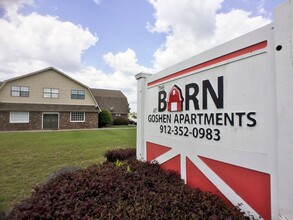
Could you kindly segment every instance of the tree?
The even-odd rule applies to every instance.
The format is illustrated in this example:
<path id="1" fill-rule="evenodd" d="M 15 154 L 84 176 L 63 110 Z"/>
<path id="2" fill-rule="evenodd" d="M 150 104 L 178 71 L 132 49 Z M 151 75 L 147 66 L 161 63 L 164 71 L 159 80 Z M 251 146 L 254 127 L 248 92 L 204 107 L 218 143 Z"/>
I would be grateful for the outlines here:
<path id="1" fill-rule="evenodd" d="M 137 113 L 135 112 L 133 112 L 129 114 L 131 118 L 136 119 L 137 119 Z"/>
<path id="2" fill-rule="evenodd" d="M 112 123 L 112 119 L 111 115 L 109 111 L 104 109 L 105 110 L 102 110 L 99 114 L 99 127 L 105 127 L 105 126 L 110 124 Z"/>

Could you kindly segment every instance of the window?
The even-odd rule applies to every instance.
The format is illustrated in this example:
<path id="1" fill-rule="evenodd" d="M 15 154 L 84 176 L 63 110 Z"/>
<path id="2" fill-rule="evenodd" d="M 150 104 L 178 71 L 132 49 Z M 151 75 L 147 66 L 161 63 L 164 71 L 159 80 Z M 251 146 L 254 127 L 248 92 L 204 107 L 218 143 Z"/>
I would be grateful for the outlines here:
<path id="1" fill-rule="evenodd" d="M 10 112 L 10 123 L 29 123 L 29 112 Z"/>
<path id="2" fill-rule="evenodd" d="M 83 112 L 71 112 L 70 117 L 70 122 L 84 122 L 85 120 L 85 113 Z"/>
<path id="3" fill-rule="evenodd" d="M 55 99 L 59 98 L 59 89 L 53 88 L 44 88 L 43 91 L 43 97 L 46 98 L 55 98 Z"/>
<path id="4" fill-rule="evenodd" d="M 29 87 L 25 86 L 12 86 L 11 89 L 11 96 L 18 97 L 29 97 Z"/>
<path id="5" fill-rule="evenodd" d="M 85 99 L 85 91 L 83 90 L 71 90 L 71 99 Z"/>

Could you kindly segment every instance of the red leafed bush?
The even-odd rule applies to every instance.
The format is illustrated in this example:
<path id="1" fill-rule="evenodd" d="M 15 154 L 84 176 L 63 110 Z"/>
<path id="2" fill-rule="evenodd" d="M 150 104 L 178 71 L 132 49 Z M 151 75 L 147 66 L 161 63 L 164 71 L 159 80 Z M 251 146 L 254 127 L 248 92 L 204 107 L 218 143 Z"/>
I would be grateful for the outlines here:
<path id="1" fill-rule="evenodd" d="M 53 179 L 50 179 L 47 183 L 36 188 L 30 198 L 27 199 L 16 205 L 10 214 L 9 219 L 121 219 L 202 219 L 213 220 L 224 219 L 229 220 L 242 219 L 246 219 L 238 209 L 229 207 L 218 197 L 209 193 L 187 187 L 181 179 L 178 174 L 172 171 L 163 171 L 158 164 L 154 164 L 133 160 L 126 160 L 118 164 L 118 163 L 105 162 L 104 164 L 91 166 L 85 169 L 67 173 L 62 173 Z"/>
<path id="2" fill-rule="evenodd" d="M 125 160 L 131 160 L 136 158 L 136 149 L 134 148 L 130 148 L 126 149 L 120 149 L 107 151 L 104 156 L 105 156 L 108 162 L 116 162 L 118 160 L 122 161 Z"/>

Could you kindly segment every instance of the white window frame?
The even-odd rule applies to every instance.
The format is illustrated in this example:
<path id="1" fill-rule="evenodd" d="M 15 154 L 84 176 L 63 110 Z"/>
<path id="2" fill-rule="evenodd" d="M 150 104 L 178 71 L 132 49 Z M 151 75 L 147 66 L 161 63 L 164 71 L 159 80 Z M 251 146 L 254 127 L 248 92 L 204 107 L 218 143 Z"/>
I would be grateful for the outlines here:
<path id="1" fill-rule="evenodd" d="M 72 89 L 71 92 L 71 99 L 81 100 L 85 100 L 85 90 L 77 89 Z"/>
<path id="2" fill-rule="evenodd" d="M 14 97 L 29 97 L 30 89 L 30 87 L 26 86 L 22 86 L 12 85 L 11 88 L 11 96 Z"/>
<path id="3" fill-rule="evenodd" d="M 29 112 L 10 112 L 10 123 L 29 123 Z"/>
<path id="4" fill-rule="evenodd" d="M 85 122 L 85 112 L 70 112 L 70 122 Z M 79 120 L 73 119 L 71 118 L 78 117 L 80 116 L 76 116 L 72 117 L 72 114 L 83 114 L 83 120 Z"/>
<path id="5" fill-rule="evenodd" d="M 43 88 L 43 98 L 58 99 L 59 99 L 59 89 L 57 88 L 50 88 L 47 87 Z"/>

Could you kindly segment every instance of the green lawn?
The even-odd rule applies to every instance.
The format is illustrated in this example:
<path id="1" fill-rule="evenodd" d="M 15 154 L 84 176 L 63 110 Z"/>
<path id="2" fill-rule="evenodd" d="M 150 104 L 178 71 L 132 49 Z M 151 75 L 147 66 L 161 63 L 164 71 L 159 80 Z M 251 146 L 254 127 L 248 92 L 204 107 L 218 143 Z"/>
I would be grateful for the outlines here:
<path id="1" fill-rule="evenodd" d="M 128 128 L 104 129 L 97 130 L 77 131 L 32 132 L 20 132 L 0 133 L 0 212 L 3 211 L 7 212 L 11 206 L 25 197 L 29 196 L 35 186 L 45 181 L 48 176 L 62 167 L 71 166 L 79 166 L 84 168 L 90 165 L 103 162 L 106 159 L 102 156 L 106 151 L 111 149 L 135 147 L 136 139 L 136 127 Z"/>

